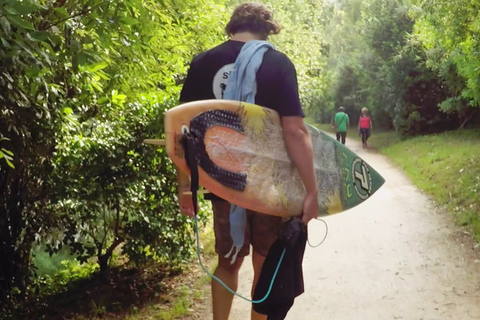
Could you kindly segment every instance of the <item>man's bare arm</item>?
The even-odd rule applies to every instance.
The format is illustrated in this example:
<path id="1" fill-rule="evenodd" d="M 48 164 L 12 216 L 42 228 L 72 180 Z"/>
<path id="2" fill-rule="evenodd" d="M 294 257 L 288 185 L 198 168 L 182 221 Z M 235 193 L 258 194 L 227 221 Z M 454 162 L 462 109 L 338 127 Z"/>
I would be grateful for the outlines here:
<path id="1" fill-rule="evenodd" d="M 310 136 L 302 118 L 300 117 L 283 117 L 281 119 L 287 148 L 290 156 L 299 173 L 307 192 L 304 202 L 303 211 L 303 221 L 306 223 L 317 216 L 319 208 L 318 201 L 318 192 L 314 169 L 313 158 L 313 150 Z"/>
<path id="2" fill-rule="evenodd" d="M 186 174 L 180 171 L 180 169 L 176 166 L 177 177 L 178 187 L 178 198 L 180 209 L 182 213 L 188 216 L 193 216 L 194 214 L 193 205 L 193 201 L 191 195 L 187 195 L 183 194 L 187 191 L 190 191 L 191 184 L 190 177 Z M 180 105 L 186 103 L 185 101 L 180 101 Z"/>
<path id="3" fill-rule="evenodd" d="M 180 171 L 178 167 L 176 168 L 177 172 L 178 192 L 178 199 L 181 212 L 185 215 L 194 217 L 193 203 L 192 196 L 183 193 L 190 191 L 190 177 L 186 174 Z"/>

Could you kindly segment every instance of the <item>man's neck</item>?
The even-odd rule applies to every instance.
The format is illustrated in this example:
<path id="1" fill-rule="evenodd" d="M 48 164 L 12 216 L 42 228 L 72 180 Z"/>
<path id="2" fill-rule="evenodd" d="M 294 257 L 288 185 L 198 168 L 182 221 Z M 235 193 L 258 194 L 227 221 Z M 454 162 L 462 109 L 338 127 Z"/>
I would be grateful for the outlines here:
<path id="1" fill-rule="evenodd" d="M 253 33 L 247 32 L 238 32 L 240 33 L 235 33 L 231 38 L 231 40 L 243 42 L 247 42 L 253 40 L 265 40 L 258 35 Z"/>

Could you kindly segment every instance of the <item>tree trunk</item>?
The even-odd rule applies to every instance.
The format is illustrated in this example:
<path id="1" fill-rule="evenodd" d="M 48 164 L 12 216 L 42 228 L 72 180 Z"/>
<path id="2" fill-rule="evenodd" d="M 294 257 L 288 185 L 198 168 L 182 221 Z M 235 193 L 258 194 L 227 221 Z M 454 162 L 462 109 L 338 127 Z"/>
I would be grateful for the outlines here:
<path id="1" fill-rule="evenodd" d="M 24 218 L 24 198 L 22 193 L 21 181 L 21 171 L 19 167 L 16 170 L 6 173 L 5 181 L 8 187 L 4 188 L 4 193 L 0 201 L 1 205 L 0 210 L 0 259 L 1 263 L 0 270 L 0 302 L 11 298 L 13 288 L 19 289 L 21 295 L 25 293 L 27 278 L 29 271 L 28 260 L 30 253 L 29 248 L 29 244 L 22 243 L 23 233 L 25 227 Z"/>
<path id="2" fill-rule="evenodd" d="M 105 254 L 98 254 L 98 261 L 100 269 L 100 273 L 104 275 L 106 275 L 108 271 L 109 267 L 109 261 L 116 247 L 121 244 L 124 240 L 123 238 L 119 237 L 117 237 L 106 251 Z M 101 252 L 101 248 L 99 248 L 99 252 Z"/>
<path id="3" fill-rule="evenodd" d="M 477 113 L 477 109 L 472 109 L 470 113 L 466 118 L 461 124 L 459 128 L 462 129 L 463 129 L 466 124 L 473 119 L 473 118 L 476 114 Z"/>

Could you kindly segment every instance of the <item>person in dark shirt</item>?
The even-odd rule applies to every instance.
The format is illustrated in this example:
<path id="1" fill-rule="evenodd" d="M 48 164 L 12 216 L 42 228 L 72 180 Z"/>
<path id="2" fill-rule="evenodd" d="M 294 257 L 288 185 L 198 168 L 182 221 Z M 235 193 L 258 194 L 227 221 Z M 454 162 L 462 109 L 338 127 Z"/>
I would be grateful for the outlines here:
<path id="1" fill-rule="evenodd" d="M 262 64 L 256 74 L 256 85 L 255 104 L 273 109 L 280 115 L 286 143 L 289 154 L 300 174 L 306 190 L 306 195 L 304 199 L 302 221 L 306 224 L 317 215 L 319 210 L 317 185 L 315 179 L 311 140 L 303 120 L 304 115 L 299 98 L 296 70 L 292 62 L 285 54 L 271 48 L 264 53 Z M 272 13 L 263 5 L 256 3 L 245 3 L 235 9 L 225 29 L 231 39 L 209 50 L 198 55 L 192 61 L 180 97 L 181 103 L 210 99 L 222 99 L 236 60 L 244 44 L 251 40 L 266 40 L 269 35 L 277 34 L 281 28 L 273 19 Z M 232 247 L 232 240 L 230 235 L 229 216 L 230 204 L 215 196 L 211 199 L 214 215 L 215 246 L 218 257 L 218 265 L 214 274 L 233 290 L 237 290 L 239 270 L 245 256 L 249 254 L 250 245 L 253 249 L 253 261 L 254 277 L 252 287 L 253 292 L 268 251 L 277 238 L 277 233 L 282 225 L 282 218 L 247 210 L 247 226 L 245 232 L 245 243 L 233 265 L 225 256 Z M 227 320 L 234 296 L 216 281 L 212 281 L 213 320 Z M 184 194 L 190 187 L 189 177 L 180 172 L 178 176 L 179 188 L 179 202 L 182 213 L 190 216 L 194 214 L 192 198 Z M 252 310 L 251 320 L 265 319 L 267 317 Z"/>

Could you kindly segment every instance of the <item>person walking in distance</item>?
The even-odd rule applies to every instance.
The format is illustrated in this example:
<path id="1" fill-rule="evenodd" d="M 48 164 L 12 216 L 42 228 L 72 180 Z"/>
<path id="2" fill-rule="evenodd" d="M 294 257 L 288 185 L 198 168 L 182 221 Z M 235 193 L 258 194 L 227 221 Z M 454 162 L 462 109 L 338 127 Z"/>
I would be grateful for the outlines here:
<path id="1" fill-rule="evenodd" d="M 338 110 L 334 117 L 332 125 L 336 132 L 336 137 L 337 141 L 338 141 L 345 145 L 346 138 L 347 132 L 350 126 L 349 116 L 345 113 L 345 109 L 341 106 Z"/>
<path id="2" fill-rule="evenodd" d="M 289 154 L 301 177 L 307 194 L 304 199 L 302 220 L 304 225 L 317 216 L 319 210 L 318 193 L 313 163 L 313 153 L 310 136 L 303 120 L 304 115 L 300 102 L 296 71 L 294 65 L 286 55 L 276 50 L 266 41 L 269 35 L 279 34 L 280 29 L 271 12 L 264 5 L 257 3 L 246 3 L 238 6 L 234 11 L 225 29 L 231 39 L 205 52 L 199 54 L 192 61 L 180 97 L 180 103 L 210 99 L 222 99 L 234 87 L 233 83 L 237 83 L 233 75 L 237 73 L 234 68 L 237 63 L 250 60 L 259 64 L 258 70 L 252 71 L 248 78 L 254 80 L 251 84 L 254 88 L 254 100 L 257 105 L 273 109 L 280 115 L 285 140 Z M 232 248 L 233 241 L 230 232 L 229 220 L 231 204 L 216 196 L 211 197 L 214 218 L 215 248 L 218 258 L 218 264 L 214 274 L 232 290 L 237 291 L 239 270 L 246 255 L 253 249 L 252 259 L 254 274 L 252 286 L 252 294 L 258 281 L 263 264 L 270 248 L 277 238 L 277 233 L 284 223 L 281 218 L 247 210 L 244 246 L 239 250 L 235 260 L 226 257 Z M 214 320 L 228 320 L 234 296 L 216 281 L 212 279 L 212 311 Z M 190 178 L 177 170 L 179 189 L 179 205 L 182 213 L 190 216 L 194 214 L 192 198 L 184 193 L 190 189 Z M 252 310 L 251 320 L 266 320 L 267 317 Z M 250 85 L 245 81 L 240 85 Z"/>
<path id="3" fill-rule="evenodd" d="M 368 148 L 368 146 L 367 141 L 371 134 L 372 127 L 372 123 L 371 119 L 368 114 L 369 113 L 368 109 L 364 107 L 361 111 L 361 115 L 358 122 L 358 129 L 362 139 L 363 146 L 364 148 Z"/>

